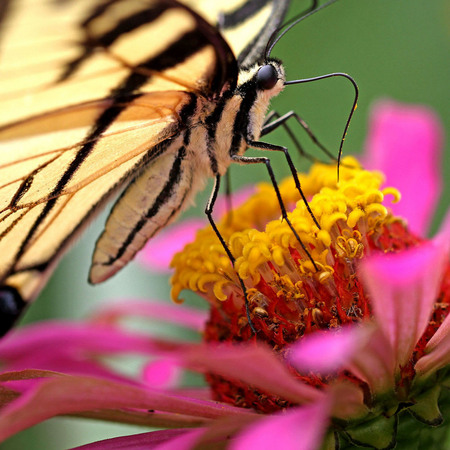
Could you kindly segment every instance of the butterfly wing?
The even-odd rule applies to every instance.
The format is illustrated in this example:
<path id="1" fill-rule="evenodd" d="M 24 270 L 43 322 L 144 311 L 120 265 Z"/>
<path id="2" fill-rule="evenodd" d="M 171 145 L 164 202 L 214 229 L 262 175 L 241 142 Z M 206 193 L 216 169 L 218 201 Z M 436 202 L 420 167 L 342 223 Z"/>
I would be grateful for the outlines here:
<path id="1" fill-rule="evenodd" d="M 218 27 L 221 33 L 226 39 L 236 57 L 239 67 L 251 65 L 261 60 L 264 56 L 265 48 L 271 36 L 280 25 L 286 13 L 290 0 L 249 0 L 245 1 L 239 0 L 220 1 L 202 0 L 183 0 L 183 2 L 196 11 L 211 23 Z"/>
<path id="2" fill-rule="evenodd" d="M 262 46 L 284 13 L 287 1 L 207 2 L 186 1 L 182 4 L 169 0 L 112 0 L 104 2 L 88 0 L 46 1 L 19 0 L 2 4 L 0 19 L 0 140 L 0 254 L 4 255 L 0 262 L 0 284 L 14 288 L 26 302 L 36 296 L 59 256 L 77 232 L 81 230 L 95 211 L 126 182 L 145 167 L 150 180 L 161 166 L 167 175 L 178 160 L 174 152 L 152 167 L 151 162 L 161 155 L 166 142 L 177 138 L 184 131 L 183 110 L 198 95 L 213 99 L 225 85 L 233 87 L 237 77 L 237 64 L 232 52 L 220 33 L 210 23 L 219 25 L 241 63 L 250 63 L 259 58 Z M 170 213 L 178 208 L 186 188 L 188 178 L 177 187 Z M 252 23 L 251 31 L 245 24 L 250 19 Z M 157 196 L 146 200 L 156 202 Z"/>
<path id="3" fill-rule="evenodd" d="M 17 2 L 2 23 L 2 57 L 0 64 L 0 95 L 3 99 L 0 117 L 0 209 L 0 279 L 2 284 L 14 287 L 26 301 L 34 297 L 46 279 L 58 256 L 95 210 L 140 169 L 161 153 L 161 143 L 180 132 L 183 126 L 181 119 L 183 107 L 195 95 L 210 95 L 227 80 L 234 80 L 236 71 L 233 55 L 216 30 L 188 9 L 173 2 L 153 1 L 119 1 L 95 4 L 91 1 L 79 0 L 60 4 L 52 2 Z M 44 23 L 38 22 L 39 27 L 31 26 L 35 17 L 45 18 Z M 164 44 L 160 37 L 166 29 Z M 209 64 L 198 63 L 206 58 Z"/>
<path id="4" fill-rule="evenodd" d="M 91 133 L 89 139 L 82 138 L 92 129 L 92 121 L 98 124 L 114 112 L 113 107 L 120 108 L 113 100 L 104 100 L 68 108 L 55 114 L 47 114 L 26 121 L 26 147 L 23 149 L 25 129 L 23 123 L 0 130 L 0 139 L 10 137 L 0 145 L 0 154 L 22 154 L 19 160 L 5 158 L 0 168 L 1 192 L 0 234 L 1 274 L 8 284 L 16 287 L 24 298 L 32 297 L 45 278 L 57 256 L 66 246 L 74 234 L 83 227 L 87 219 L 97 206 L 108 199 L 121 184 L 132 176 L 136 168 L 148 163 L 158 155 L 154 150 L 159 144 L 173 135 L 179 129 L 178 112 L 185 103 L 187 94 L 177 91 L 145 94 L 125 103 L 125 107 L 99 138 Z M 40 151 L 44 134 L 46 139 L 45 151 Z M 160 110 L 165 110 L 164 116 L 160 118 Z M 16 139 L 12 138 L 16 132 L 20 135 Z M 50 139 L 54 147 L 47 146 Z M 52 123 L 56 118 L 58 127 Z"/>

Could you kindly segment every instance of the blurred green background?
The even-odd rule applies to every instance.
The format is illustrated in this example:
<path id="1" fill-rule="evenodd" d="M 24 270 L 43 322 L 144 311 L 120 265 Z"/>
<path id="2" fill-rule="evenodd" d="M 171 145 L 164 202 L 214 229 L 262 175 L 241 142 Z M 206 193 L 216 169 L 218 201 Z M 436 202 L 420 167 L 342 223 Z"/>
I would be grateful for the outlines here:
<path id="1" fill-rule="evenodd" d="M 370 108 L 375 101 L 382 98 L 390 98 L 407 103 L 428 105 L 438 113 L 446 130 L 450 129 L 449 105 L 450 57 L 450 2 L 443 0 L 340 0 L 338 3 L 295 27 L 275 48 L 273 55 L 284 61 L 288 79 L 305 78 L 338 71 L 347 72 L 355 78 L 360 88 L 360 98 L 357 111 L 350 128 L 344 149 L 346 154 L 359 152 L 364 146 Z M 93 246 L 106 218 L 103 214 L 64 259 L 39 299 L 28 311 L 25 322 L 50 318 L 81 318 L 94 308 L 109 299 L 148 298 L 169 299 L 168 277 L 150 273 L 134 263 L 103 285 L 95 287 L 89 286 L 86 282 Z M 285 112 L 294 109 L 306 120 L 319 138 L 332 150 L 337 149 L 342 131 L 352 100 L 352 87 L 345 79 L 330 80 L 288 87 L 272 104 L 278 111 Z M 26 431 L 2 444 L 2 449 L 62 449 L 109 437 L 145 431 L 140 428 L 120 426 L 67 418 L 55 419 Z M 237 188 L 245 183 L 267 180 L 265 167 L 237 167 L 232 167 L 233 188 Z M 450 187 L 449 178 L 450 160 L 449 153 L 444 151 L 443 171 L 447 174 L 444 190 L 433 225 L 435 231 L 450 203 Z M 197 207 L 187 212 L 186 216 L 201 215 L 211 186 L 197 198 Z M 283 158 L 273 155 L 278 179 L 289 174 Z M 265 140 L 278 144 L 291 145 L 282 131 L 276 131 Z M 293 0 L 289 15 L 301 10 L 308 2 L 301 0 Z M 294 127 L 298 136 L 312 154 L 315 150 L 301 130 Z M 198 300 L 189 297 L 188 303 L 200 305 Z M 301 163 L 297 157 L 298 168 L 307 168 L 307 164 Z"/>

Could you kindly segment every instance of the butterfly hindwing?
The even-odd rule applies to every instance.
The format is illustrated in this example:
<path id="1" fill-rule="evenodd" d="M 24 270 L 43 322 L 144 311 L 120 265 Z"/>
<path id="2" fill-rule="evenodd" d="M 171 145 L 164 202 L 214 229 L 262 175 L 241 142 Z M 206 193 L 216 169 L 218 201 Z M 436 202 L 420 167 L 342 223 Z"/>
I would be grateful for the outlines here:
<path id="1" fill-rule="evenodd" d="M 103 233 L 97 242 L 94 254 L 89 278 L 92 283 L 97 283 L 109 278 L 119 270 L 134 257 L 137 252 L 161 229 L 173 221 L 183 209 L 197 191 L 193 164 L 188 155 L 186 143 L 186 134 L 190 130 L 185 130 L 174 139 L 163 141 L 161 146 L 164 151 L 141 175 L 132 181 L 115 204 L 109 216 Z"/>

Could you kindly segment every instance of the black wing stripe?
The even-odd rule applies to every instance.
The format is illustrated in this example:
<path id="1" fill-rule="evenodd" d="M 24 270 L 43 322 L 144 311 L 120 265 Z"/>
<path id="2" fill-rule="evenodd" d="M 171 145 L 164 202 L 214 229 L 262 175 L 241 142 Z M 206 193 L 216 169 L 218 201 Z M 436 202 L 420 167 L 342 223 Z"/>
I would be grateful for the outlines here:
<path id="1" fill-rule="evenodd" d="M 227 91 L 220 100 L 217 104 L 213 111 L 205 120 L 207 131 L 207 137 L 208 141 L 206 145 L 207 150 L 210 163 L 211 170 L 215 176 L 218 174 L 218 164 L 213 145 L 216 139 L 216 135 L 217 127 L 220 121 L 227 101 L 233 93 L 231 91 Z"/>
<path id="2" fill-rule="evenodd" d="M 141 26 L 146 25 L 158 19 L 163 12 L 167 10 L 167 5 L 163 5 L 159 4 L 152 8 L 146 8 L 119 21 L 115 27 L 101 35 L 95 36 L 89 28 L 92 21 L 103 15 L 114 2 L 110 2 L 99 6 L 96 9 L 81 25 L 86 35 L 86 41 L 83 43 L 84 49 L 83 53 L 76 59 L 67 64 L 66 68 L 58 81 L 62 81 L 68 78 L 77 70 L 80 65 L 92 55 L 95 47 L 100 46 L 107 48 L 111 46 L 116 40 L 124 34 L 135 30 Z"/>
<path id="3" fill-rule="evenodd" d="M 22 268 L 14 273 L 19 273 L 33 271 L 45 272 L 53 261 L 53 257 L 52 259 L 28 266 Z M 177 214 L 183 205 L 186 198 L 190 191 L 191 182 L 187 183 L 187 188 L 178 208 L 174 208 L 171 214 L 169 215 L 164 224 L 160 225 L 162 229 L 169 222 L 175 214 Z M 119 249 L 117 256 L 110 259 L 105 265 L 113 264 L 115 260 L 120 258 L 123 253 L 126 249 L 126 245 L 123 249 Z M 58 255 L 61 249 L 65 248 L 72 238 L 69 236 L 61 245 L 57 252 Z M 168 140 L 163 142 L 158 154 L 163 153 L 165 148 L 172 142 Z M 83 227 L 84 221 L 82 221 L 74 231 L 75 235 L 78 229 Z M 138 230 L 134 234 L 130 235 L 130 242 L 132 241 L 132 237 L 134 237 Z"/>
<path id="4" fill-rule="evenodd" d="M 2 32 L 2 25 L 7 17 L 9 12 L 9 8 L 11 7 L 12 1 L 13 0 L 2 0 L 0 3 L 0 32 Z"/>
<path id="5" fill-rule="evenodd" d="M 158 55 L 152 57 L 143 63 L 139 64 L 138 68 L 162 72 L 175 66 L 185 61 L 190 57 L 205 47 L 208 43 L 205 39 L 204 35 L 196 30 L 187 32 Z M 141 87 L 151 78 L 143 73 L 135 72 L 126 79 L 113 93 L 114 97 L 119 96 L 126 95 L 134 92 Z"/>
<path id="6" fill-rule="evenodd" d="M 49 195 L 50 198 L 33 224 L 18 250 L 15 257 L 15 261 L 18 261 L 25 251 L 28 244 L 41 224 L 54 207 L 58 199 L 57 197 L 69 182 L 75 173 L 91 152 L 101 135 L 111 124 L 117 117 L 124 108 L 124 106 L 114 106 L 110 107 L 103 112 L 99 118 L 93 130 L 88 138 L 89 141 L 77 152 L 74 159 Z M 14 270 L 14 264 L 10 270 Z"/>
<path id="7" fill-rule="evenodd" d="M 147 25 L 159 18 L 163 12 L 167 11 L 167 5 L 163 6 L 160 4 L 153 8 L 146 8 L 119 21 L 115 27 L 107 32 L 100 36 L 96 37 L 97 42 L 104 47 L 108 47 L 124 34 L 132 31 L 144 25 Z M 90 18 L 82 26 L 86 26 L 92 18 Z"/>
<path id="8" fill-rule="evenodd" d="M 221 24 L 221 28 L 225 29 L 232 28 L 245 22 L 251 17 L 258 12 L 269 3 L 273 3 L 273 0 L 247 0 L 241 7 L 237 8 L 231 12 L 225 13 L 222 18 Z"/>
<path id="9" fill-rule="evenodd" d="M 140 163 L 140 165 L 144 166 L 152 161 L 165 152 L 167 148 L 171 143 L 170 139 L 163 141 L 155 146 L 151 154 L 147 154 Z M 28 266 L 23 266 L 20 270 L 16 270 L 15 273 L 18 273 L 30 271 L 37 271 L 44 272 L 49 266 L 53 260 L 52 256 L 51 259 L 46 261 L 42 261 L 38 263 Z M 73 239 L 70 234 L 61 244 L 54 254 L 59 254 L 69 243 Z M 86 216 L 77 226 L 73 231 L 73 234 L 76 235 L 79 229 L 83 228 L 88 218 Z M 108 197 L 109 193 L 108 191 L 101 200 L 100 199 L 97 205 L 102 203 L 103 199 Z M 118 180 L 117 185 L 121 185 L 120 184 L 122 180 Z M 114 190 L 115 186 L 110 189 Z M 95 209 L 96 205 L 92 208 Z"/>
<path id="10" fill-rule="evenodd" d="M 261 29 L 260 33 L 257 33 L 254 37 L 239 54 L 237 59 L 238 63 L 241 67 L 248 67 L 257 62 L 261 62 L 265 56 L 264 51 L 267 43 L 272 35 L 281 24 L 286 13 L 289 4 L 289 0 L 277 0 L 272 2 L 272 11 L 264 26 Z M 252 4 L 257 2 L 253 0 L 250 0 Z"/>
<path id="11" fill-rule="evenodd" d="M 193 11 L 184 5 L 173 2 L 158 2 L 153 8 L 145 7 L 138 13 L 134 13 L 118 22 L 116 26 L 101 35 L 96 35 L 94 26 L 92 32 L 89 28 L 91 21 L 106 13 L 108 8 L 115 1 L 111 1 L 104 5 L 99 6 L 96 11 L 85 20 L 82 25 L 86 35 L 86 40 L 82 54 L 74 60 L 68 63 L 58 81 L 64 80 L 71 76 L 84 61 L 94 54 L 93 49 L 98 46 L 107 48 L 124 34 L 155 21 L 160 17 L 163 12 L 171 8 L 183 8 L 196 22 L 196 29 L 187 33 L 167 48 L 159 55 L 141 63 L 136 67 L 158 71 L 162 71 L 175 66 L 208 45 L 212 45 L 217 55 L 215 64 L 214 77 L 211 81 L 207 94 L 211 94 L 219 90 L 227 82 L 234 84 L 237 78 L 237 63 L 231 50 L 218 31 L 209 25 L 206 21 Z M 148 77 L 138 74 L 134 74 L 133 80 L 126 81 L 123 87 L 124 91 L 118 90 L 123 94 L 129 94 L 144 84 Z"/>

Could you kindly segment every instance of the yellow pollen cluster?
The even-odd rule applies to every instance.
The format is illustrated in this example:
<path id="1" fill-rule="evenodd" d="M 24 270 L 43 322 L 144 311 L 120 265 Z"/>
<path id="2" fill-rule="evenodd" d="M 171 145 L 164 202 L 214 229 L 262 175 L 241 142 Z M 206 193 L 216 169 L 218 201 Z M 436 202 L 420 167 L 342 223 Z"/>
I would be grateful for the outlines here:
<path id="1" fill-rule="evenodd" d="M 199 231 L 194 242 L 187 245 L 184 250 L 176 255 L 171 263 L 175 270 L 172 280 L 172 298 L 178 302 L 180 292 L 184 289 L 195 291 L 210 299 L 226 300 L 233 293 L 238 296 L 242 296 L 236 271 L 249 289 L 249 297 L 252 288 L 258 284 L 262 277 L 280 287 L 280 292 L 302 292 L 292 287 L 299 287 L 304 279 L 312 278 L 323 284 L 332 276 L 334 259 L 330 247 L 334 249 L 334 255 L 350 259 L 361 258 L 367 246 L 367 236 L 374 232 L 390 218 L 388 210 L 382 203 L 386 195 L 392 195 L 394 203 L 400 199 L 400 193 L 394 188 L 379 189 L 384 179 L 380 173 L 363 170 L 354 158 L 346 156 L 340 169 L 340 179 L 337 183 L 336 165 L 314 164 L 308 174 L 299 174 L 300 183 L 314 215 L 320 225 L 320 230 L 313 220 L 299 194 L 291 176 L 280 184 L 280 192 L 288 210 L 292 209 L 288 217 L 309 254 L 305 252 L 287 223 L 280 220 L 280 209 L 272 185 L 260 184 L 256 193 L 243 204 L 222 219 L 218 227 L 236 260 L 234 270 L 218 239 L 210 227 Z"/>

